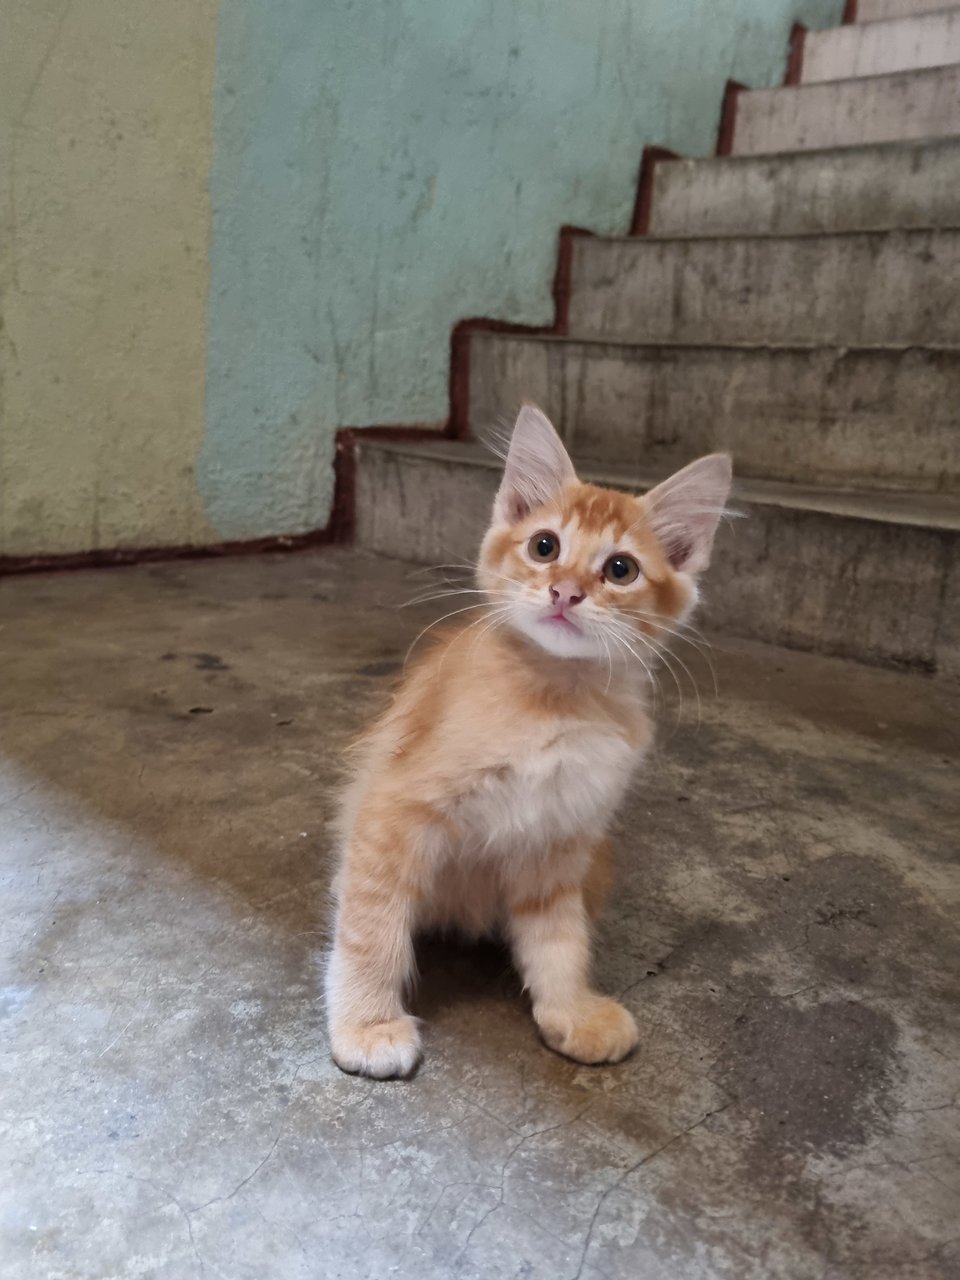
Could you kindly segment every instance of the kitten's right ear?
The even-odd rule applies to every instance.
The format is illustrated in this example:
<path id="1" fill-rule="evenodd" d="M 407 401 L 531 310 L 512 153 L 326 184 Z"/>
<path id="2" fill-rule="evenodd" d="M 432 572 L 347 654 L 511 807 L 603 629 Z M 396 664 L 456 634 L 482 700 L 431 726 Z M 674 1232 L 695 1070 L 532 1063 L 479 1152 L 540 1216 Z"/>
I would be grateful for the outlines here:
<path id="1" fill-rule="evenodd" d="M 673 569 L 695 574 L 707 568 L 716 531 L 730 492 L 732 476 L 732 463 L 729 455 L 717 453 L 705 456 L 690 464 L 647 493 L 643 501 L 650 523 Z"/>
<path id="2" fill-rule="evenodd" d="M 494 504 L 494 517 L 506 523 L 515 524 L 536 508 L 556 497 L 562 489 L 577 479 L 572 462 L 559 436 L 547 417 L 535 405 L 527 404 L 521 408 L 515 424 L 506 457 L 503 478 Z"/>

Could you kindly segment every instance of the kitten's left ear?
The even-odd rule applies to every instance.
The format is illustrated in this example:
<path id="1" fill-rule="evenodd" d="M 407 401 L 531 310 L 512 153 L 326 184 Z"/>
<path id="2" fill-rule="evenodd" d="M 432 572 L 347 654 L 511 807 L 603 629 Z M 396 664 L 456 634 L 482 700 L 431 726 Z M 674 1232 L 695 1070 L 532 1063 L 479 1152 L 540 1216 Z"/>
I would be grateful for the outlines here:
<path id="1" fill-rule="evenodd" d="M 551 500 L 565 487 L 577 479 L 572 462 L 559 436 L 547 417 L 534 405 L 526 404 L 521 409 L 515 424 L 506 458 L 502 482 L 495 501 L 494 517 L 508 523 L 516 523 L 537 507 Z"/>
<path id="2" fill-rule="evenodd" d="M 707 568 L 717 527 L 729 494 L 732 477 L 732 464 L 729 454 L 716 453 L 700 458 L 675 474 L 647 493 L 643 501 L 651 525 L 672 567 L 690 573 L 699 573 Z"/>

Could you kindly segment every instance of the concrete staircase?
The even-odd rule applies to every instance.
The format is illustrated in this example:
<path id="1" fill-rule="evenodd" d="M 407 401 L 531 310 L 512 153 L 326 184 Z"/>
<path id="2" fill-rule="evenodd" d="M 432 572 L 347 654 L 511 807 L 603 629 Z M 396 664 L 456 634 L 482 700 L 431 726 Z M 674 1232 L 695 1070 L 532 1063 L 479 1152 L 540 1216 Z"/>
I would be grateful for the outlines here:
<path id="1" fill-rule="evenodd" d="M 723 447 L 735 455 L 737 507 L 751 516 L 723 531 L 708 585 L 706 622 L 731 633 L 960 679 L 960 6 L 921 0 L 860 0 L 855 24 L 807 35 L 794 64 L 796 84 L 732 96 L 724 133 L 730 154 L 707 160 L 660 159 L 648 177 L 649 235 L 570 239 L 569 302 L 554 334 L 472 332 L 469 339 L 469 426 L 475 430 L 511 416 L 524 398 L 541 404 L 561 429 L 584 477 L 639 490 L 702 452 Z M 359 437 L 356 459 L 356 536 L 362 546 L 401 557 L 440 563 L 473 556 L 496 486 L 496 462 L 468 440 L 383 440 Z"/>

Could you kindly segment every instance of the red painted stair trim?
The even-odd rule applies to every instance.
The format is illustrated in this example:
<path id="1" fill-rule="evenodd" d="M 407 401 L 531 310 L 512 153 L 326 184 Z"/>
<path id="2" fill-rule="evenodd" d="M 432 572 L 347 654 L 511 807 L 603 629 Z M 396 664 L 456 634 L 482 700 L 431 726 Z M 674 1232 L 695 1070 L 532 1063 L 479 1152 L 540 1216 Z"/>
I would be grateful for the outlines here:
<path id="1" fill-rule="evenodd" d="M 795 22 L 791 29 L 787 65 L 784 82 L 784 86 L 795 86 L 800 84 L 802 80 L 804 53 L 807 28 L 801 23 Z"/>
<path id="2" fill-rule="evenodd" d="M 736 118 L 739 95 L 747 89 L 742 83 L 728 79 L 725 86 L 721 109 L 721 114 L 717 137 L 716 152 L 717 157 L 729 156 L 732 152 L 736 125 Z"/>
<path id="3" fill-rule="evenodd" d="M 659 146 L 646 146 L 643 150 L 638 177 L 637 188 L 629 235 L 640 236 L 648 234 L 652 212 L 656 169 L 660 162 L 678 159 L 677 153 Z"/>

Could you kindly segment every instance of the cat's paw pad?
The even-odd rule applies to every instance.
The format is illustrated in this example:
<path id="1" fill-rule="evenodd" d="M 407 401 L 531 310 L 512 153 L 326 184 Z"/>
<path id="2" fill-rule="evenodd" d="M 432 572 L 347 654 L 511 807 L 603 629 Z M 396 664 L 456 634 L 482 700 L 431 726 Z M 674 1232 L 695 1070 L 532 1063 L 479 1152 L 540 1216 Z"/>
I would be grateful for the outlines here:
<path id="1" fill-rule="evenodd" d="M 417 1064 L 421 1055 L 420 1038 L 416 1020 L 407 1014 L 394 1020 L 370 1025 L 341 1025 L 332 1034 L 332 1055 L 336 1064 L 347 1073 L 367 1076 L 378 1079 L 408 1076 Z"/>
<path id="2" fill-rule="evenodd" d="M 570 1009 L 539 1009 L 535 1014 L 543 1039 L 548 1046 L 563 1055 L 585 1064 L 615 1063 L 621 1061 L 637 1046 L 639 1036 L 634 1019 L 624 1007 L 611 999 L 597 996 Z"/>

